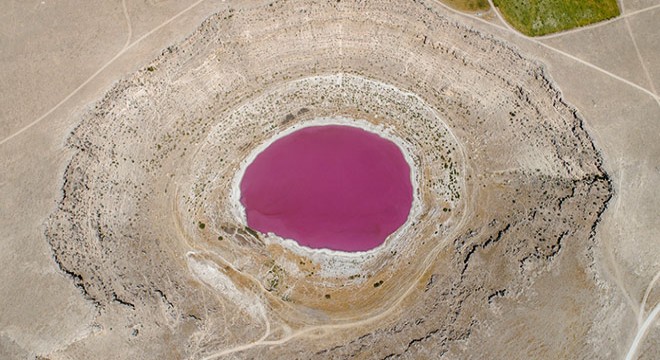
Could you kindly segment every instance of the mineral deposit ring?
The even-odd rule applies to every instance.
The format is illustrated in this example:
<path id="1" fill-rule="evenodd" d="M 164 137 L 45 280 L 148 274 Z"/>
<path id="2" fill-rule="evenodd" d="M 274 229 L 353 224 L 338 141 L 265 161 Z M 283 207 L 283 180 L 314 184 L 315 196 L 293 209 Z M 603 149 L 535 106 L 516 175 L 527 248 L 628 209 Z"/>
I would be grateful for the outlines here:
<path id="1" fill-rule="evenodd" d="M 365 295 L 374 298 L 372 282 L 399 283 L 398 276 L 413 276 L 424 269 L 418 265 L 427 263 L 423 259 L 434 254 L 434 249 L 442 245 L 443 241 L 426 241 L 425 236 L 451 233 L 458 219 L 464 215 L 460 201 L 463 190 L 464 157 L 460 146 L 442 119 L 417 96 L 384 83 L 348 74 L 311 77 L 287 83 L 245 103 L 221 119 L 204 140 L 193 158 L 189 178 L 178 178 L 179 213 L 189 238 L 193 239 L 195 246 L 216 254 L 255 278 L 262 279 L 264 287 L 281 298 L 303 303 L 312 291 L 319 292 L 309 306 L 324 305 L 324 295 L 331 291 L 336 299 L 341 299 L 341 293 L 352 294 L 362 291 L 370 291 Z M 380 246 L 369 251 L 351 252 L 314 249 L 299 245 L 294 239 L 282 239 L 273 234 L 258 234 L 247 227 L 244 211 L 239 201 L 240 193 L 238 185 L 246 167 L 254 157 L 274 140 L 304 127 L 330 124 L 360 127 L 394 141 L 402 150 L 411 169 L 414 199 L 408 220 Z M 396 287 L 382 299 L 383 304 L 397 300 L 396 292 L 406 292 L 406 287 Z M 277 274 L 273 276 L 270 264 L 277 264 Z M 204 231 L 199 231 L 199 222 L 205 225 Z M 272 278 L 277 275 L 277 286 Z M 217 241 L 218 237 L 228 241 Z"/>

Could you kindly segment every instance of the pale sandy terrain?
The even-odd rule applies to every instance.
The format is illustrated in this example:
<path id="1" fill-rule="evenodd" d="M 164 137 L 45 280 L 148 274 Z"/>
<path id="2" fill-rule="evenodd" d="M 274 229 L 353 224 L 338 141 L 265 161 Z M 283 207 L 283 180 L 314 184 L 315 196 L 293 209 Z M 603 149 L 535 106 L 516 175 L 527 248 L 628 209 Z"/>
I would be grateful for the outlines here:
<path id="1" fill-rule="evenodd" d="M 321 2 L 127 1 L 10 1 L 0 16 L 0 261 L 0 358 L 90 359 L 313 358 L 555 358 L 656 359 L 660 353 L 660 240 L 660 121 L 659 4 L 653 1 L 623 0 L 620 19 L 533 40 L 510 30 L 493 12 L 482 17 L 457 13 L 438 2 L 325 3 Z M 232 183 L 251 152 L 283 130 L 335 117 L 360 119 L 362 126 L 391 134 L 411 157 L 416 177 L 416 208 L 408 222 L 379 249 L 354 256 L 305 250 L 273 236 L 253 235 L 236 214 Z"/>

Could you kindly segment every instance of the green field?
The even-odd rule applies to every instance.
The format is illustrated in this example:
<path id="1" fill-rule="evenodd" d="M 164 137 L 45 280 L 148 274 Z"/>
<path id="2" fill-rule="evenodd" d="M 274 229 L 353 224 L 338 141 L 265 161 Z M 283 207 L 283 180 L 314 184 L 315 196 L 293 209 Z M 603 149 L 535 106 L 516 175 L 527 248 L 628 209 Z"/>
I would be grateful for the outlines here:
<path id="1" fill-rule="evenodd" d="M 487 10 L 490 8 L 488 0 L 439 0 L 452 8 L 462 11 L 472 12 L 483 11 Z"/>
<path id="2" fill-rule="evenodd" d="M 507 21 L 516 29 L 529 36 L 537 36 L 583 26 L 618 16 L 620 12 L 616 0 L 493 0 L 495 5 Z"/>

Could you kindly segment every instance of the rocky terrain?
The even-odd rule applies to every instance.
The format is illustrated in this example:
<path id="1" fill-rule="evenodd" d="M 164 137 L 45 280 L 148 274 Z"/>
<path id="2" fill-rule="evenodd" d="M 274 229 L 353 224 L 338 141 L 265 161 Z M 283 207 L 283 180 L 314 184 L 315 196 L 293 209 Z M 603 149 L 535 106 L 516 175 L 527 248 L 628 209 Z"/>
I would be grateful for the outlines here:
<path id="1" fill-rule="evenodd" d="M 187 40 L 165 49 L 160 57 L 117 84 L 88 111 L 67 142 L 76 151 L 63 175 L 62 200 L 48 221 L 46 235 L 57 264 L 96 309 L 96 330 L 112 334 L 101 346 L 93 336 L 71 345 L 56 357 L 99 358 L 111 347 L 121 347 L 124 358 L 312 358 L 479 358 L 481 353 L 497 358 L 516 358 L 517 353 L 542 358 L 596 358 L 607 354 L 606 344 L 589 340 L 600 334 L 593 326 L 603 314 L 599 309 L 606 290 L 594 266 L 595 230 L 613 192 L 608 175 L 602 170 L 600 154 L 583 128 L 579 112 L 565 101 L 543 65 L 503 42 L 443 16 L 426 2 L 326 3 L 279 1 L 259 7 L 230 9 L 211 16 Z M 351 254 L 304 249 L 292 242 L 248 229 L 237 207 L 236 182 L 247 161 L 275 135 L 314 123 L 347 123 L 372 129 L 396 140 L 414 165 L 415 199 L 410 220 L 381 247 L 368 252 Z"/>

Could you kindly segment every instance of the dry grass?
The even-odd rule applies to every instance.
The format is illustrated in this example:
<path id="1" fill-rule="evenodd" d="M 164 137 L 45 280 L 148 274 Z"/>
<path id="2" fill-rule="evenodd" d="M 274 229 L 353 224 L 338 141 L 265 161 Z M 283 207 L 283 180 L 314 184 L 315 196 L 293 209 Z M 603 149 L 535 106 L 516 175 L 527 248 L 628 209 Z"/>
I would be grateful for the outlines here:
<path id="1" fill-rule="evenodd" d="M 616 0 L 494 0 L 495 5 L 510 24 L 523 33 L 530 36 L 537 36 L 570 29 L 591 24 L 618 16 L 620 12 Z"/>

